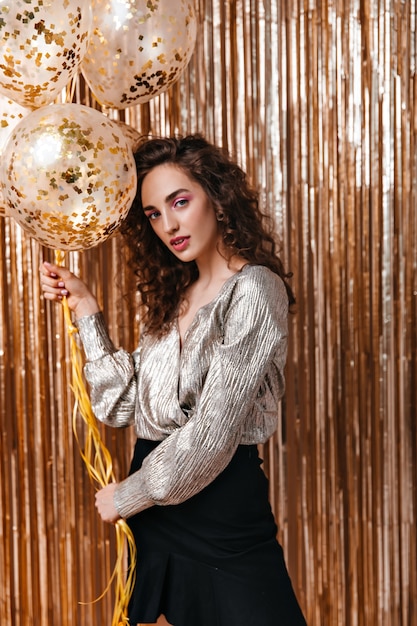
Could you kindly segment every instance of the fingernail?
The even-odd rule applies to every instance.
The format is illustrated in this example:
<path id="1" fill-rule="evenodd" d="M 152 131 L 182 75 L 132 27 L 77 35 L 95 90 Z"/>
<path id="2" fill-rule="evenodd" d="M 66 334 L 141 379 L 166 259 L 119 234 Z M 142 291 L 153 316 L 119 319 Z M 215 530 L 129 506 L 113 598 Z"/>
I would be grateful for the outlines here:
<path id="1" fill-rule="evenodd" d="M 58 287 L 63 288 L 61 287 L 65 287 L 65 283 L 63 281 L 59 281 L 61 282 L 58 282 Z"/>
<path id="2" fill-rule="evenodd" d="M 67 296 L 69 294 L 68 290 L 64 289 L 62 291 L 61 289 L 61 293 L 63 296 Z"/>

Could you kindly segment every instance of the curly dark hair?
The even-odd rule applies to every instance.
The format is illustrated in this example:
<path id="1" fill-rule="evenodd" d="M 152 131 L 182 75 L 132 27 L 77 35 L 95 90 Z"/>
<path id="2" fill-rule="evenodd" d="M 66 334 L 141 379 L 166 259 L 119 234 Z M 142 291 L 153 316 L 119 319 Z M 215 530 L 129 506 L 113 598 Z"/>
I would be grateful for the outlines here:
<path id="1" fill-rule="evenodd" d="M 131 253 L 129 264 L 135 273 L 144 311 L 144 323 L 148 332 L 158 335 L 164 332 L 177 313 L 179 305 L 187 288 L 199 277 L 196 262 L 183 263 L 158 238 L 143 210 L 141 199 L 141 189 L 144 178 L 155 166 L 171 162 L 201 186 L 211 201 L 219 223 L 225 248 L 230 253 L 229 258 L 236 254 L 250 263 L 266 266 L 281 277 L 286 287 L 290 305 L 296 301 L 287 279 L 292 275 L 286 273 L 277 251 L 277 242 L 274 235 L 273 220 L 260 211 L 257 192 L 249 185 L 246 174 L 228 155 L 224 150 L 209 143 L 201 134 L 182 137 L 146 139 L 135 152 L 138 181 L 136 197 L 121 227 L 121 232 Z"/>

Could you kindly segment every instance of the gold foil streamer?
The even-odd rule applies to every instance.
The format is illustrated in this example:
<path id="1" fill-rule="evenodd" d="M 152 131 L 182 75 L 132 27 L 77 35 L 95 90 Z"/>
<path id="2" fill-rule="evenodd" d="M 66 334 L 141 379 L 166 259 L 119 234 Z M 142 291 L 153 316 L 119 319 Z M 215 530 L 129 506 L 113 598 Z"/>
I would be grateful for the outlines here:
<path id="1" fill-rule="evenodd" d="M 402 626 L 417 623 L 416 515 L 417 435 L 417 241 L 416 192 L 417 160 L 416 2 L 341 0 L 292 2 L 200 0 L 195 4 L 199 18 L 196 50 L 185 73 L 170 90 L 147 103 L 109 114 L 143 133 L 202 132 L 236 154 L 261 192 L 265 208 L 275 216 L 287 267 L 292 270 L 298 306 L 292 318 L 286 394 L 277 435 L 263 449 L 279 531 L 294 584 L 310 626 Z M 39 294 L 38 269 L 40 258 L 51 254 L 26 237 L 10 218 L 0 218 L 0 472 L 1 623 L 10 626 L 86 623 L 98 626 L 109 621 L 113 605 L 110 596 L 94 606 L 77 604 L 98 595 L 105 586 L 114 561 L 115 548 L 112 531 L 98 520 L 93 504 L 94 496 L 72 438 L 68 347 L 60 310 L 45 304 Z M 126 269 L 117 235 L 96 249 L 70 254 L 71 264 L 98 291 L 115 343 L 133 349 L 139 332 L 132 278 Z M 103 429 L 103 436 L 115 462 L 116 476 L 126 474 L 132 447 L 132 433 Z M 81 80 L 74 91 L 77 102 L 99 108 Z"/>

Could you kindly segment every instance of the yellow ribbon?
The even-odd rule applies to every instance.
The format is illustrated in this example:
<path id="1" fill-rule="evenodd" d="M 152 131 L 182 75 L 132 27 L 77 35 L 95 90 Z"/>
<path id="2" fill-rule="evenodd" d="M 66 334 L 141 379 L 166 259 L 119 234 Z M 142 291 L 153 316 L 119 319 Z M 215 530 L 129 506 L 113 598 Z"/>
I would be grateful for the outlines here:
<path id="1" fill-rule="evenodd" d="M 73 432 L 89 475 L 101 488 L 112 482 L 115 482 L 112 461 L 109 451 L 101 439 L 82 373 L 82 358 L 81 351 L 75 337 L 78 330 L 72 323 L 70 310 L 65 296 L 62 301 L 65 322 L 70 340 L 71 369 L 72 379 L 71 387 L 75 399 L 73 411 Z M 126 520 L 120 519 L 115 523 L 116 535 L 116 563 L 108 585 L 96 601 L 100 600 L 108 591 L 113 581 L 115 581 L 115 604 L 111 626 L 121 626 L 129 623 L 127 613 L 128 606 L 133 590 L 135 582 L 136 550 L 134 538 Z M 78 415 L 82 418 L 86 426 L 84 449 L 82 448 L 77 431 Z M 124 566 L 125 545 L 130 555 L 130 563 L 125 577 Z M 64 258 L 64 252 L 55 250 L 56 265 L 62 265 Z"/>

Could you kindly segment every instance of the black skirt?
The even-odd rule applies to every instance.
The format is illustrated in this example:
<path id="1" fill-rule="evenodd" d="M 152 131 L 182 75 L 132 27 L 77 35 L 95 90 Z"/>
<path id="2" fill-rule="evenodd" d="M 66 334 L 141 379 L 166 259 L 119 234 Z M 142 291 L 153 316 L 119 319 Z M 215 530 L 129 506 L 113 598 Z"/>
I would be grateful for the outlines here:
<path id="1" fill-rule="evenodd" d="M 282 548 L 275 539 L 277 530 L 268 499 L 268 483 L 259 459 L 257 446 L 239 446 L 231 462 L 221 474 L 202 491 L 183 503 L 171 506 L 154 506 L 128 519 L 137 544 L 137 563 L 136 582 L 129 609 L 130 625 L 155 622 L 162 613 L 173 626 L 305 626 L 305 621 L 295 596 L 284 561 Z M 138 471 L 144 459 L 159 443 L 137 439 L 130 472 Z"/>

